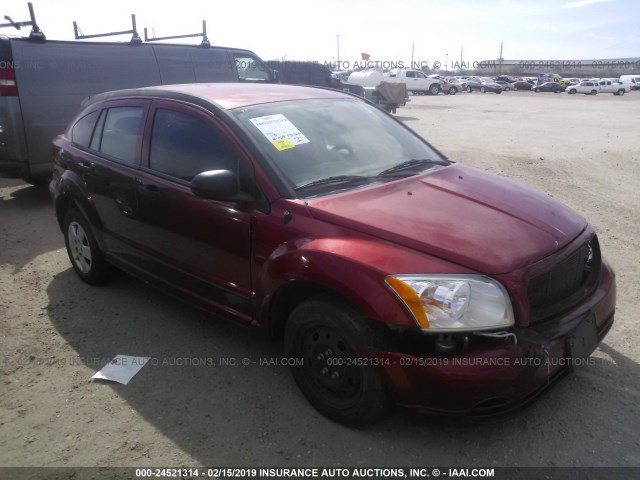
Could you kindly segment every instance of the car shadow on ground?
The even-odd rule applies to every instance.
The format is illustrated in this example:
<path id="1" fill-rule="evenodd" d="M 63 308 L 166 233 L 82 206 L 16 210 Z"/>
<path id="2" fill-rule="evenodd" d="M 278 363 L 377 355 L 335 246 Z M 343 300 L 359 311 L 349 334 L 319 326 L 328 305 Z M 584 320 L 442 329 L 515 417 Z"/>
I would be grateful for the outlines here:
<path id="1" fill-rule="evenodd" d="M 127 386 L 111 383 L 82 381 L 77 391 L 87 398 L 107 398 L 106 391 L 113 391 L 161 433 L 202 464 L 241 465 L 302 466 L 441 465 L 526 466 L 563 465 L 607 465 L 639 463 L 634 424 L 611 425 L 608 409 L 626 409 L 637 417 L 637 392 L 615 386 L 638 378 L 638 365 L 605 345 L 604 351 L 613 360 L 597 358 L 586 373 L 571 374 L 527 409 L 508 418 L 481 424 L 396 412 L 374 426 L 353 430 L 325 419 L 312 408 L 295 386 L 287 367 L 272 363 L 283 357 L 279 347 L 254 330 L 221 321 L 170 298 L 123 274 L 103 287 L 90 287 L 79 280 L 71 268 L 55 276 L 48 286 L 48 313 L 53 326 L 92 372 L 104 366 L 94 359 L 109 359 L 121 354 L 153 358 Z M 605 441 L 615 434 L 621 444 Z"/>
<path id="2" fill-rule="evenodd" d="M 404 122 L 411 121 L 415 121 L 419 119 L 415 117 L 405 116 L 401 116 L 395 115 L 395 118 L 400 121 Z"/>
<path id="3" fill-rule="evenodd" d="M 62 235 L 58 235 L 59 231 L 55 218 L 50 195 L 46 187 L 29 185 L 17 180 L 5 179 L 0 179 L 0 184 L 4 193 L 0 195 L 0 217 L 1 221 L 0 230 L 5 244 L 0 249 L 0 264 L 11 264 L 14 268 L 14 273 L 18 271 L 25 265 L 41 254 L 64 247 L 64 241 Z M 11 225 L 19 226 L 12 230 Z"/>

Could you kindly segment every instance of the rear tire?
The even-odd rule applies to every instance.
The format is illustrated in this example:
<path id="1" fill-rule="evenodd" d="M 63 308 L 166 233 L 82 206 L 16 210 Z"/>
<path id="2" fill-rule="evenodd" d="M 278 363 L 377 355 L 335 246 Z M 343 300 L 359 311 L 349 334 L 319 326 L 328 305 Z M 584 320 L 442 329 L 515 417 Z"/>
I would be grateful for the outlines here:
<path id="1" fill-rule="evenodd" d="M 486 89 L 484 86 L 480 88 L 480 92 L 482 93 L 486 93 Z"/>
<path id="2" fill-rule="evenodd" d="M 284 339 L 285 353 L 289 358 L 302 359 L 303 365 L 291 366 L 295 382 L 312 405 L 322 414 L 335 421 L 354 426 L 360 426 L 373 423 L 388 411 L 390 403 L 388 393 L 380 375 L 363 354 L 364 349 L 369 343 L 372 333 L 363 315 L 350 305 L 325 294 L 303 302 L 292 312 L 286 326 Z"/>
<path id="3" fill-rule="evenodd" d="M 64 221 L 64 235 L 67 252 L 73 267 L 79 277 L 84 281 L 89 284 L 95 285 L 103 283 L 108 279 L 112 271 L 111 265 L 107 263 L 98 245 L 89 223 L 77 209 L 73 208 L 66 213 Z"/>
<path id="4" fill-rule="evenodd" d="M 596 95 L 597 93 L 597 91 L 595 90 L 593 90 L 589 93 L 592 95 Z"/>
<path id="5" fill-rule="evenodd" d="M 576 90 L 574 89 L 572 89 L 568 91 L 568 94 L 575 94 L 576 92 Z"/>
<path id="6" fill-rule="evenodd" d="M 472 93 L 472 89 L 471 87 L 467 87 L 466 91 L 469 93 Z"/>
<path id="7" fill-rule="evenodd" d="M 455 95 L 457 93 L 457 89 L 455 87 L 451 87 L 448 91 L 449 95 Z"/>
<path id="8" fill-rule="evenodd" d="M 625 90 L 619 90 L 618 93 L 619 96 L 623 96 L 625 94 Z"/>
<path id="9" fill-rule="evenodd" d="M 534 91 L 535 93 L 539 93 L 540 91 L 540 89 L 539 88 L 535 88 Z"/>

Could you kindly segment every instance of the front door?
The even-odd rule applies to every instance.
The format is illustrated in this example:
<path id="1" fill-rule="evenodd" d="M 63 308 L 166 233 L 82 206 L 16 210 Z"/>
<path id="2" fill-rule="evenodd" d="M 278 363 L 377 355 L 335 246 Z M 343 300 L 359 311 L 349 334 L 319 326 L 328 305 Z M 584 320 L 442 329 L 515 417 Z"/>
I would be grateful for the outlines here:
<path id="1" fill-rule="evenodd" d="M 189 186 L 190 180 L 199 173 L 212 170 L 232 170 L 241 182 L 251 183 L 252 176 L 250 162 L 234 149 L 225 130 L 217 119 L 198 108 L 166 100 L 158 100 L 153 103 L 145 135 L 142 167 L 136 177 L 136 191 L 139 223 L 137 236 L 144 247 L 141 253 L 147 270 L 199 303 L 250 320 L 251 316 L 251 243 L 252 205 L 202 199 L 193 194 Z"/>

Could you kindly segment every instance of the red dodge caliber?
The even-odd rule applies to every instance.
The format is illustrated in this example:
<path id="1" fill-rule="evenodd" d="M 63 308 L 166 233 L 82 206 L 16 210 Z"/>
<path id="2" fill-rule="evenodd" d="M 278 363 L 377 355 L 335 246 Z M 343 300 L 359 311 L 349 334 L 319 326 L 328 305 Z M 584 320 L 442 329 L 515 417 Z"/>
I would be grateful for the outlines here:
<path id="1" fill-rule="evenodd" d="M 453 163 L 399 121 L 361 99 L 335 90 L 281 85 L 231 84 L 191 84 L 109 92 L 90 98 L 64 134 L 54 139 L 52 195 L 71 262 L 80 279 L 92 284 L 105 281 L 114 266 L 213 313 L 264 328 L 283 341 L 286 355 L 296 359 L 292 370 L 295 381 L 313 406 L 329 418 L 352 425 L 367 424 L 384 414 L 392 402 L 436 413 L 452 412 L 484 416 L 500 413 L 526 402 L 566 372 L 586 361 L 613 323 L 616 291 L 613 271 L 601 255 L 597 236 L 585 219 L 547 195 L 482 171 Z"/>

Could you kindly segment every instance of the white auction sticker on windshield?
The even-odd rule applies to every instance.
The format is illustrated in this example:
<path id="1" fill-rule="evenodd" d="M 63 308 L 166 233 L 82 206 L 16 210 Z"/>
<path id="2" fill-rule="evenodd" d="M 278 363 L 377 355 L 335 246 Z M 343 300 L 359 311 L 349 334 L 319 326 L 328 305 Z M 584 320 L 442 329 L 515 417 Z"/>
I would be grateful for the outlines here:
<path id="1" fill-rule="evenodd" d="M 273 145 L 277 150 L 281 151 L 292 148 L 298 145 L 311 142 L 283 115 L 279 114 L 266 116 L 249 119 Z"/>

